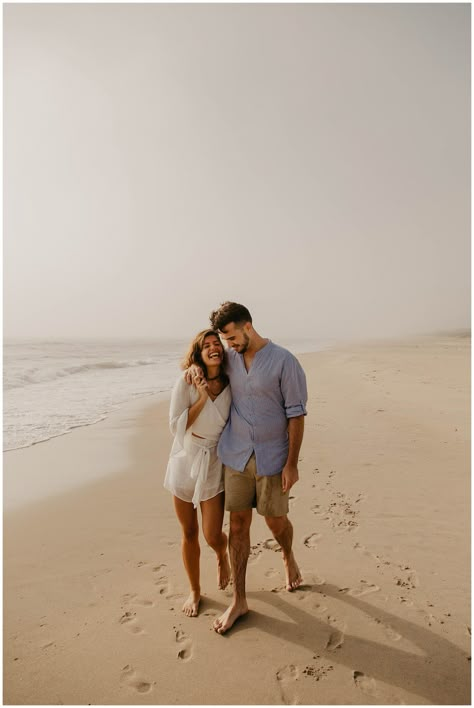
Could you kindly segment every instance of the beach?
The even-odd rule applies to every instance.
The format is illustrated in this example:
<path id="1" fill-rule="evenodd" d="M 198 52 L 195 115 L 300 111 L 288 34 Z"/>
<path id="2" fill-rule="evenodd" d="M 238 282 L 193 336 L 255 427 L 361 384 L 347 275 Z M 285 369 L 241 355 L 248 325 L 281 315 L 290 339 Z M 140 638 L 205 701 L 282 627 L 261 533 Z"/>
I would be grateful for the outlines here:
<path id="1" fill-rule="evenodd" d="M 290 516 L 294 526 L 294 549 L 305 583 L 292 594 L 285 590 L 281 554 L 263 520 L 254 513 L 247 581 L 250 612 L 222 637 L 212 630 L 212 621 L 229 605 L 232 590 L 218 591 L 214 555 L 202 539 L 201 568 L 203 598 L 198 618 L 186 618 L 180 610 L 188 589 L 180 552 L 180 533 L 169 494 L 161 487 L 172 440 L 168 427 L 168 402 L 152 397 L 131 403 L 102 421 L 30 447 L 4 453 L 4 704 L 318 704 L 470 704 L 470 337 L 445 334 L 340 345 L 330 350 L 297 355 L 307 373 L 309 402 L 299 466 L 300 480 L 291 491 Z"/>

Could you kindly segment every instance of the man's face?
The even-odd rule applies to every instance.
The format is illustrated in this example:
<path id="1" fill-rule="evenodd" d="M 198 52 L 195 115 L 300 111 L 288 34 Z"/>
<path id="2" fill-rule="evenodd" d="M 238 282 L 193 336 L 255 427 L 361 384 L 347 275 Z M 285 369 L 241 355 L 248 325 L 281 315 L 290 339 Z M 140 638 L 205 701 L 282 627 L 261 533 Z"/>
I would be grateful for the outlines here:
<path id="1" fill-rule="evenodd" d="M 247 351 L 250 339 L 246 331 L 248 324 L 241 325 L 237 325 L 234 323 L 230 323 L 219 332 L 222 339 L 226 344 L 228 348 L 232 348 L 239 353 L 243 354 Z"/>

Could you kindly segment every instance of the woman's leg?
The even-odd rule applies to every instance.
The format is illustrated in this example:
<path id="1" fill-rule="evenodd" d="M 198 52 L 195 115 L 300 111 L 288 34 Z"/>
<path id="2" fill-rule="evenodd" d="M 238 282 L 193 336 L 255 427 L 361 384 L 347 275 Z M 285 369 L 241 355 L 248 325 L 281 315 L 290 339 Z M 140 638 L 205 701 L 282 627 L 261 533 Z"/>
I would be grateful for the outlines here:
<path id="1" fill-rule="evenodd" d="M 202 522 L 204 536 L 208 544 L 215 552 L 217 556 L 218 570 L 218 586 L 221 590 L 226 588 L 230 580 L 231 574 L 229 559 L 227 549 L 227 536 L 222 530 L 224 514 L 224 492 L 222 492 L 211 499 L 201 502 Z"/>
<path id="2" fill-rule="evenodd" d="M 186 502 L 174 496 L 174 503 L 176 514 L 182 528 L 182 555 L 185 568 L 190 582 L 191 592 L 188 598 L 184 604 L 182 610 L 187 616 L 197 616 L 200 597 L 200 560 L 199 529 L 197 516 L 197 512 L 192 503 Z"/>

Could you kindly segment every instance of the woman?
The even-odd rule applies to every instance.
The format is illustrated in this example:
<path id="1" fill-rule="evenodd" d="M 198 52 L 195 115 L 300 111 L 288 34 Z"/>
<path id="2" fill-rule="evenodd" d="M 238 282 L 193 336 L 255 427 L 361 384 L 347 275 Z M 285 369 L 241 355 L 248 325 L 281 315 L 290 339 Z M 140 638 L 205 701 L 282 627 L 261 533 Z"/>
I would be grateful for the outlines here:
<path id="1" fill-rule="evenodd" d="M 184 564 L 190 583 L 191 592 L 182 609 L 187 616 L 197 616 L 200 599 L 200 554 L 197 506 L 201 508 L 203 533 L 206 540 L 216 553 L 218 569 L 218 587 L 224 590 L 230 579 L 230 567 L 227 551 L 227 538 L 222 529 L 224 510 L 224 491 L 222 465 L 216 454 L 218 440 L 228 418 L 231 401 L 230 387 L 224 369 L 224 351 L 218 335 L 214 330 L 208 329 L 201 332 L 195 337 L 182 364 L 182 368 L 186 369 L 195 364 L 202 368 L 204 378 L 195 375 L 191 386 L 180 376 L 173 389 L 170 407 L 170 427 L 174 440 L 163 486 L 173 494 L 175 510 L 182 529 L 182 552 Z"/>

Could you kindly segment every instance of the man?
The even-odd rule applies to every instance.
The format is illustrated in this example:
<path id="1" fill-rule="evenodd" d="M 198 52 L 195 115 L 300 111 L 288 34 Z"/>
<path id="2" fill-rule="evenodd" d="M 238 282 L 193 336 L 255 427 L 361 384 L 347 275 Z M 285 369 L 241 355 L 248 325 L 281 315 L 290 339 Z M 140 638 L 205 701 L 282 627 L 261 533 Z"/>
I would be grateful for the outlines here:
<path id="1" fill-rule="evenodd" d="M 305 374 L 297 359 L 287 350 L 260 336 L 253 327 L 251 315 L 247 308 L 237 303 L 225 302 L 209 317 L 212 325 L 228 346 L 227 368 L 232 392 L 232 405 L 229 419 L 219 441 L 218 454 L 225 466 L 225 507 L 230 513 L 229 545 L 234 585 L 233 603 L 214 623 L 214 629 L 221 634 L 227 631 L 239 617 L 248 612 L 245 590 L 246 569 L 250 551 L 250 529 L 253 505 L 263 516 L 275 539 L 281 546 L 285 568 L 287 590 L 292 591 L 301 584 L 302 578 L 292 551 L 293 527 L 287 516 L 289 504 L 289 491 L 298 480 L 298 457 L 303 437 L 307 395 Z M 195 370 L 191 374 L 199 378 L 200 372 Z"/>

